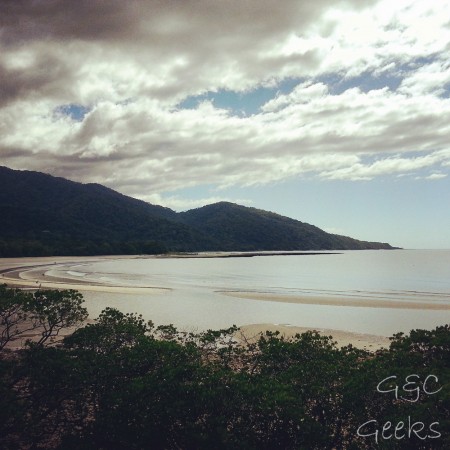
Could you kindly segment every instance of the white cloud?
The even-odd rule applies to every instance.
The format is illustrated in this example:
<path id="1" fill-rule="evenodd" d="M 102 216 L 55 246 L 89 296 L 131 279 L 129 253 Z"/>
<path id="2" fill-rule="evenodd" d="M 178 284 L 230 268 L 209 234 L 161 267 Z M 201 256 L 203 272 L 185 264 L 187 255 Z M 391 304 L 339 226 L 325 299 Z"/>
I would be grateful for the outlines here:
<path id="1" fill-rule="evenodd" d="M 443 161 L 448 160 L 449 156 L 438 152 L 434 152 L 424 156 L 407 158 L 401 157 L 391 157 L 377 161 L 371 164 L 357 163 L 351 166 L 336 170 L 322 172 L 322 177 L 332 179 L 365 180 L 369 180 L 379 176 L 394 174 L 404 174 L 431 167 Z M 435 179 L 436 177 L 431 176 L 426 179 Z"/>
<path id="2" fill-rule="evenodd" d="M 322 83 L 317 83 L 305 82 L 297 85 L 291 93 L 286 95 L 280 95 L 266 103 L 260 108 L 264 112 L 275 112 L 292 104 L 305 104 L 309 103 L 313 100 L 323 97 L 328 94 L 328 88 Z"/>
<path id="3" fill-rule="evenodd" d="M 403 80 L 399 89 L 400 91 L 413 96 L 419 96 L 429 94 L 433 94 L 437 96 L 444 95 L 448 90 L 450 86 L 450 63 L 447 59 L 446 61 L 437 61 L 418 68 Z"/>
<path id="4" fill-rule="evenodd" d="M 450 77 L 450 34 L 447 23 L 450 1 L 333 1 L 263 0 L 217 2 L 186 0 L 169 7 L 167 2 L 152 1 L 118 2 L 85 1 L 69 3 L 58 1 L 50 2 L 22 2 L 23 7 L 9 8 L 7 3 L 0 4 L 0 127 L 0 162 L 11 167 L 40 170 L 82 181 L 97 181 L 141 198 L 155 198 L 169 206 L 188 204 L 182 198 L 164 197 L 163 193 L 204 183 L 220 186 L 262 184 L 306 174 L 335 179 L 368 179 L 389 174 L 397 176 L 426 168 L 442 178 L 450 164 L 447 148 L 450 137 L 450 101 L 447 94 Z M 289 77 L 302 80 L 290 94 L 279 94 L 265 104 L 257 114 L 242 118 L 205 100 L 192 110 L 176 109 L 176 105 L 189 96 L 224 90 L 246 92 L 261 86 L 274 85 Z M 402 80 L 398 90 L 353 87 L 334 94 L 330 80 L 348 81 L 363 74 L 377 79 L 382 84 L 383 77 L 394 76 Z M 90 109 L 80 122 L 60 113 L 60 106 L 73 104 Z"/>
<path id="5" fill-rule="evenodd" d="M 434 173 L 424 177 L 416 177 L 416 179 L 434 180 L 437 180 L 442 179 L 447 177 L 447 174 L 439 173 Z"/>

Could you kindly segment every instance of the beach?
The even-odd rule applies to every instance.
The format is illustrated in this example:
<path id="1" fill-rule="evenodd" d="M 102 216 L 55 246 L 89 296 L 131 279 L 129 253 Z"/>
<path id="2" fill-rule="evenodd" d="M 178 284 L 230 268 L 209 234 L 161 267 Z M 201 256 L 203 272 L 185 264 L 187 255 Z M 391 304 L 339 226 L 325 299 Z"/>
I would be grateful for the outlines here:
<path id="1" fill-rule="evenodd" d="M 351 269 L 364 266 L 358 263 L 346 271 L 339 271 L 343 262 L 368 256 L 363 261 L 366 265 L 376 258 L 384 258 L 378 268 L 389 267 L 384 257 L 397 257 L 395 253 L 352 253 L 347 256 L 335 254 L 331 256 L 315 254 L 277 255 L 273 258 L 258 258 L 258 254 L 249 253 L 254 257 L 232 259 L 234 253 L 216 252 L 209 254 L 164 255 L 156 256 L 41 257 L 37 258 L 6 258 L 0 260 L 0 282 L 12 287 L 28 289 L 73 289 L 83 293 L 90 316 L 95 319 L 104 307 L 114 307 L 124 312 L 135 312 L 159 324 L 173 323 L 179 330 L 194 330 L 219 329 L 236 324 L 248 339 L 254 338 L 258 333 L 277 330 L 287 338 L 306 331 L 315 330 L 326 336 L 332 336 L 339 346 L 351 344 L 356 347 L 373 350 L 389 346 L 388 336 L 400 331 L 406 332 L 414 328 L 432 328 L 434 324 L 444 323 L 450 309 L 449 294 L 429 289 L 385 289 L 381 286 L 392 281 L 388 278 L 376 289 L 337 289 L 348 274 L 354 274 Z"/>
<path id="2" fill-rule="evenodd" d="M 162 294 L 171 288 L 148 286 L 141 286 L 137 287 L 129 286 L 120 286 L 103 283 L 97 283 L 80 279 L 67 277 L 54 279 L 46 274 L 46 270 L 53 265 L 64 263 L 82 263 L 86 262 L 86 257 L 37 257 L 35 258 L 15 258 L 0 260 L 0 283 L 4 283 L 11 287 L 23 288 L 30 289 L 34 288 L 47 289 L 70 289 L 91 292 L 104 292 L 130 294 L 137 293 Z M 88 260 L 89 262 L 123 259 L 136 259 L 136 256 L 125 256 L 117 257 L 103 256 Z M 25 273 L 29 274 L 32 270 L 33 277 L 26 277 Z"/>
<path id="3" fill-rule="evenodd" d="M 331 336 L 336 345 L 340 347 L 351 345 L 357 348 L 374 351 L 383 348 L 389 347 L 390 341 L 388 337 L 362 333 L 346 332 L 347 331 L 329 329 L 291 326 L 280 324 L 260 324 L 242 325 L 236 335 L 237 339 L 243 342 L 253 342 L 266 331 L 273 332 L 279 331 L 280 335 L 288 339 L 293 337 L 297 334 L 301 334 L 310 331 L 316 331 L 323 336 Z"/>
<path id="4" fill-rule="evenodd" d="M 82 257 L 61 257 L 55 258 L 43 257 L 26 259 L 20 258 L 0 261 L 1 282 L 11 287 L 30 289 L 38 288 L 43 289 L 73 289 L 82 292 L 95 292 L 132 294 L 136 293 L 155 294 L 163 294 L 171 288 L 147 286 L 143 287 L 117 286 L 99 283 L 94 283 L 70 278 L 54 280 L 46 280 L 45 270 L 53 264 L 68 263 L 83 263 L 87 259 Z M 325 336 L 332 336 L 339 347 L 351 344 L 357 348 L 373 350 L 389 346 L 389 340 L 387 336 L 382 336 L 329 329 L 292 326 L 281 324 L 263 323 L 265 324 L 249 324 L 241 325 L 235 336 L 239 342 L 252 342 L 267 331 L 273 332 L 277 331 L 286 338 L 290 338 L 299 333 L 310 331 L 316 331 Z M 344 298 L 338 299 L 334 298 L 290 297 L 259 293 L 233 292 L 221 292 L 222 294 L 238 298 L 267 301 L 309 304 L 365 306 L 361 300 Z M 26 339 L 36 338 L 35 334 L 31 333 L 21 337 L 20 341 L 12 342 L 9 348 L 20 348 Z M 380 303 L 372 300 L 369 305 L 373 307 L 382 306 Z M 106 256 L 95 259 L 99 261 L 111 259 L 118 259 Z M 34 280 L 23 274 L 31 272 L 36 276 Z M 215 255 L 209 255 L 206 257 L 223 257 L 223 253 Z M 74 330 L 66 330 L 60 337 L 67 335 Z M 121 258 L 122 259 L 136 259 L 135 255 Z M 201 255 L 187 255 L 184 257 L 201 257 Z"/>
<path id="5" fill-rule="evenodd" d="M 337 306 L 358 307 L 377 308 L 410 309 L 439 310 L 450 311 L 450 304 L 436 303 L 428 302 L 422 297 L 417 301 L 396 301 L 391 298 L 378 299 L 371 296 L 357 295 L 351 298 L 347 296 L 338 297 L 308 296 L 299 296 L 279 295 L 268 293 L 233 291 L 221 291 L 223 295 L 239 298 L 262 301 L 302 304 L 309 305 L 322 305 Z"/>

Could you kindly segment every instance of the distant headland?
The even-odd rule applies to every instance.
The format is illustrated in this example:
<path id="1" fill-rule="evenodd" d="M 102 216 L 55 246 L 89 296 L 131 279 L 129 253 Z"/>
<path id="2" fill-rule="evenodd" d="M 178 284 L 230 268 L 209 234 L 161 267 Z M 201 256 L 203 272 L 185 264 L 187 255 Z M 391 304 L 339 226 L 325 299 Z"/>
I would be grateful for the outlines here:
<path id="1" fill-rule="evenodd" d="M 271 212 L 227 202 L 221 202 L 179 213 L 165 207 L 154 205 L 126 196 L 99 184 L 84 184 L 38 172 L 14 170 L 0 166 L 0 257 L 43 256 L 64 256 L 160 254 L 171 252 L 257 252 L 276 251 L 280 252 L 379 249 L 395 249 L 390 244 L 364 241 L 325 232 L 318 227 Z"/>

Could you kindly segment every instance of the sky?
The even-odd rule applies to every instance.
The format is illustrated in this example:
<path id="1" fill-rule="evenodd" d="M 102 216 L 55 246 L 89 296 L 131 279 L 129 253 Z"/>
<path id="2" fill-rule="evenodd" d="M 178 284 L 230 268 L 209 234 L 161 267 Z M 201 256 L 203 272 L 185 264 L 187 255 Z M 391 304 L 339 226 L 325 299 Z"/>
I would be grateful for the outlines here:
<path id="1" fill-rule="evenodd" d="M 40 171 L 85 183 L 97 182 L 125 194 L 180 211 L 219 201 L 229 201 L 280 213 L 332 232 L 407 248 L 450 248 L 450 0 L 162 0 L 0 0 L 0 164 L 14 169 Z"/>

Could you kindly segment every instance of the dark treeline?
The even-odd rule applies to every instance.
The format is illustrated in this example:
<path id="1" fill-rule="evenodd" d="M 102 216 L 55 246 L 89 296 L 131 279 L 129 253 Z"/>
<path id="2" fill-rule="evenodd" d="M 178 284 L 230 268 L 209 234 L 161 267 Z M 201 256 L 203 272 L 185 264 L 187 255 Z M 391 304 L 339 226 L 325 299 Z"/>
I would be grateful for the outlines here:
<path id="1" fill-rule="evenodd" d="M 136 254 L 162 253 L 162 250 L 173 252 L 224 251 L 377 249 L 392 249 L 388 243 L 367 242 L 328 233 L 314 226 L 269 212 L 225 202 L 221 202 L 181 213 L 129 197 L 97 184 L 82 184 L 36 172 L 11 170 L 0 165 L 0 257 L 79 255 Z"/>
<path id="2" fill-rule="evenodd" d="M 163 243 L 156 241 L 140 241 L 136 240 L 123 242 L 119 241 L 85 240 L 57 239 L 48 240 L 22 239 L 13 239 L 5 241 L 0 239 L 0 257 L 26 257 L 49 256 L 84 256 L 107 255 L 117 255 L 162 254 L 167 253 L 167 248 Z"/>
<path id="3" fill-rule="evenodd" d="M 114 309 L 105 309 L 94 323 L 81 327 L 58 343 L 53 341 L 62 328 L 82 322 L 87 316 L 80 294 L 74 291 L 39 291 L 33 294 L 0 287 L 0 306 L 2 339 L 0 349 L 0 447 L 6 449 L 35 448 L 84 449 L 439 449 L 450 448 L 450 327 L 443 326 L 431 331 L 417 330 L 394 336 L 389 349 L 371 352 L 350 347 L 338 348 L 331 338 L 310 331 L 287 340 L 275 333 L 268 333 L 251 342 L 235 343 L 236 328 L 195 334 L 178 332 L 173 326 L 155 326 L 138 315 L 122 313 Z M 25 328 L 39 329 L 38 337 L 20 350 L 10 351 L 7 346 L 21 338 Z"/>

